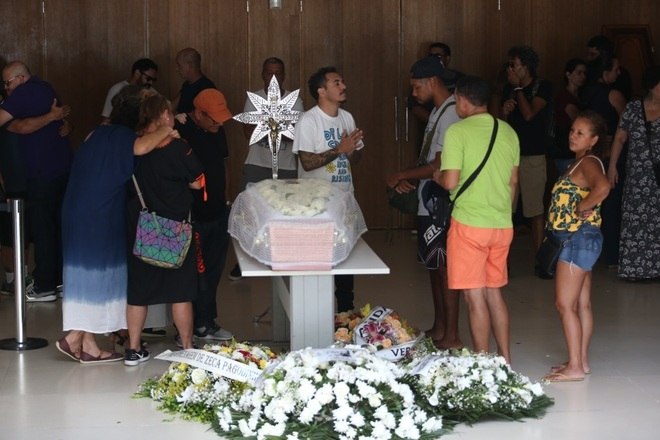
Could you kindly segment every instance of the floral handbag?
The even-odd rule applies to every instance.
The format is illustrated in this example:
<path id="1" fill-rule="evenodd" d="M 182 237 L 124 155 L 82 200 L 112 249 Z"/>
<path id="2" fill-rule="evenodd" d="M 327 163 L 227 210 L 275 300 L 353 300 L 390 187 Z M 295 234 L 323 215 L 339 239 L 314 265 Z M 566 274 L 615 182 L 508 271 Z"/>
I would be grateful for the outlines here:
<path id="1" fill-rule="evenodd" d="M 180 268 L 185 260 L 192 241 L 192 226 L 189 220 L 178 221 L 159 216 L 154 212 L 149 212 L 146 206 L 142 195 L 134 175 L 133 180 L 142 208 L 139 214 L 133 253 L 136 257 L 148 264 L 163 268 L 173 269 Z"/>

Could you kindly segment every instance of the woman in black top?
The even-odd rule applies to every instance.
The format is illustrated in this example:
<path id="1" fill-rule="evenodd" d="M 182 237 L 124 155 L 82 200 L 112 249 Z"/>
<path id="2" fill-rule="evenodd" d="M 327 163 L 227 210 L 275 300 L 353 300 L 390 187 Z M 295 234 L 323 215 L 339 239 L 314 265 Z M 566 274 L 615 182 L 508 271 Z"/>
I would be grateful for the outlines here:
<path id="1" fill-rule="evenodd" d="M 124 363 L 128 365 L 135 365 L 148 359 L 150 354 L 140 346 L 140 337 L 146 316 L 148 305 L 166 303 L 172 304 L 172 315 L 184 348 L 192 348 L 192 302 L 196 293 L 197 274 L 195 263 L 194 252 L 190 249 L 181 268 L 175 269 L 167 269 L 153 266 L 143 262 L 133 255 L 129 256 L 128 273 L 128 299 L 127 316 L 130 346 L 126 351 Z M 202 166 L 186 142 L 180 139 L 174 139 L 167 143 L 163 143 L 156 149 L 141 158 L 136 168 L 135 175 L 147 208 L 161 216 L 178 221 L 188 219 L 193 199 L 191 189 L 201 189 L 203 180 Z M 144 101 L 141 107 L 139 128 L 144 133 L 149 133 L 164 125 L 173 127 L 174 121 L 169 101 L 161 95 L 156 95 Z M 138 215 L 141 208 L 139 200 L 135 196 L 129 203 L 129 240 L 134 242 Z"/>

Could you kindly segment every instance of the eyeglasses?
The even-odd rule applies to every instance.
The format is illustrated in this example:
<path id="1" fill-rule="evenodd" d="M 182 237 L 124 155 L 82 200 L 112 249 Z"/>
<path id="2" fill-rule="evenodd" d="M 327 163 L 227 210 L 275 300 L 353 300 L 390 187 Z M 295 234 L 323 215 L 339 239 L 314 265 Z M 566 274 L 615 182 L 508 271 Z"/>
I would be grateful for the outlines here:
<path id="1" fill-rule="evenodd" d="M 11 83 L 12 82 L 17 78 L 24 75 L 18 74 L 20 75 L 15 75 L 15 76 L 5 81 L 3 81 L 4 87 L 7 88 Z"/>
<path id="2" fill-rule="evenodd" d="M 144 72 L 141 72 L 141 73 L 145 78 L 148 82 L 156 82 L 157 80 L 157 78 L 149 75 Z"/>

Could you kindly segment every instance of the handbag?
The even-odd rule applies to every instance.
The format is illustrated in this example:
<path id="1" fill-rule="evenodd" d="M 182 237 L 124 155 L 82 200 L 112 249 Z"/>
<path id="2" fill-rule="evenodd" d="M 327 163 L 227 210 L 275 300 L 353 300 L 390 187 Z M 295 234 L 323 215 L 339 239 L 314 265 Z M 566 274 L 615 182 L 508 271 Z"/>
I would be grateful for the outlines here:
<path id="1" fill-rule="evenodd" d="M 486 154 L 480 164 L 468 178 L 458 191 L 453 200 L 451 200 L 449 192 L 433 181 L 428 181 L 422 189 L 422 196 L 425 206 L 430 213 L 431 221 L 431 225 L 427 228 L 422 237 L 425 244 L 419 251 L 421 257 L 429 269 L 434 264 L 439 264 L 440 257 L 446 265 L 446 253 L 447 235 L 454 205 L 457 199 L 472 183 L 477 177 L 485 165 L 492 151 L 498 130 L 498 123 L 497 119 L 493 117 L 494 121 L 493 129 Z"/>
<path id="2" fill-rule="evenodd" d="M 419 201 L 418 196 L 418 192 L 416 188 L 404 193 L 399 193 L 393 188 L 387 187 L 386 190 L 389 205 L 394 208 L 405 214 L 417 214 Z M 428 163 L 426 159 L 438 123 L 447 108 L 455 104 L 455 102 L 450 102 L 443 107 L 435 121 L 432 130 L 426 135 L 423 147 L 418 158 L 416 165 L 418 167 Z"/>
<path id="3" fill-rule="evenodd" d="M 550 230 L 546 230 L 543 240 L 535 256 L 535 271 L 537 276 L 543 279 L 553 279 L 555 274 L 557 262 L 562 250 L 568 242 L 570 240 L 558 240 Z"/>
<path id="4" fill-rule="evenodd" d="M 394 208 L 405 214 L 416 214 L 418 210 L 418 197 L 417 190 L 413 189 L 405 193 L 399 193 L 393 187 L 389 187 L 386 189 L 389 205 Z"/>
<path id="5" fill-rule="evenodd" d="M 145 263 L 162 268 L 173 269 L 180 268 L 185 260 L 192 241 L 192 226 L 189 220 L 178 221 L 160 216 L 153 212 L 149 212 L 146 205 L 134 174 L 132 178 L 142 207 L 138 219 L 133 254 Z"/>

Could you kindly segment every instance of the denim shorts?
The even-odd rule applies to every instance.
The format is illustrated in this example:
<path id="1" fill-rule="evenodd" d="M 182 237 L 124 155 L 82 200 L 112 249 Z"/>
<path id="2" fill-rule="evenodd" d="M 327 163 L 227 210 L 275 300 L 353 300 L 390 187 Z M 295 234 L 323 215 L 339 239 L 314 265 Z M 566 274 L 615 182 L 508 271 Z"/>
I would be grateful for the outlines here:
<path id="1" fill-rule="evenodd" d="M 573 233 L 564 231 L 553 231 L 553 235 L 560 240 L 568 240 L 561 252 L 559 256 L 559 260 L 566 263 L 575 265 L 585 271 L 591 271 L 593 267 L 600 255 L 602 248 L 603 237 L 599 228 L 589 224 L 584 224 L 579 230 Z"/>

